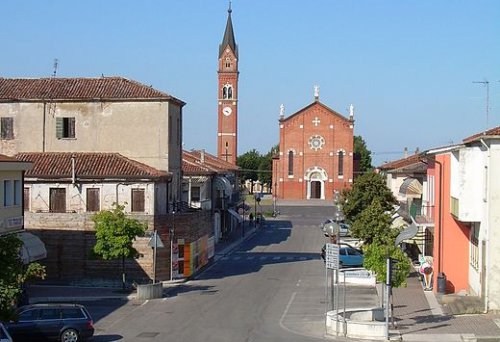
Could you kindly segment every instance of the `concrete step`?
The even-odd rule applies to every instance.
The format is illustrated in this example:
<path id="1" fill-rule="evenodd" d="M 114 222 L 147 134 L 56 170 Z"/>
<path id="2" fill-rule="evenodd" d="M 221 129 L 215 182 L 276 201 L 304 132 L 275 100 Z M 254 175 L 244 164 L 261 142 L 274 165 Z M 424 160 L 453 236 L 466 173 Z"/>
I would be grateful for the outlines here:
<path id="1" fill-rule="evenodd" d="M 447 297 L 443 302 L 444 305 L 449 314 L 453 315 L 474 314 L 478 314 L 483 313 L 483 303 L 479 297 L 471 296 L 455 296 L 445 296 Z"/>

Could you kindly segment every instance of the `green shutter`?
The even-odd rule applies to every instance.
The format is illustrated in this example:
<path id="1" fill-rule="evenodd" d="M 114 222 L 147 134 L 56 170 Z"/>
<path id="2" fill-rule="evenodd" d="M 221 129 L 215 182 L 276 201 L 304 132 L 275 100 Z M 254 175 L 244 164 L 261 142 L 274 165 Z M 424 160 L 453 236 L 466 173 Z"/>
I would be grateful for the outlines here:
<path id="1" fill-rule="evenodd" d="M 56 135 L 57 139 L 62 139 L 63 137 L 63 118 L 58 117 L 57 119 L 56 117 Z"/>

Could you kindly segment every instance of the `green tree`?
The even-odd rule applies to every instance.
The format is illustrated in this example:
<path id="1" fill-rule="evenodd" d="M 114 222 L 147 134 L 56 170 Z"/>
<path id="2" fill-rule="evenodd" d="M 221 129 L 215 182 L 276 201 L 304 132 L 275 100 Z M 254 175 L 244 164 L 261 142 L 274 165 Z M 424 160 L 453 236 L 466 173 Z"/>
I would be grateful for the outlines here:
<path id="1" fill-rule="evenodd" d="M 31 278 L 45 278 L 45 268 L 38 263 L 31 263 L 27 266 L 24 265 L 20 255 L 20 251 L 22 246 L 22 242 L 16 235 L 13 234 L 0 237 L 0 321 L 3 320 L 7 321 L 13 319 L 14 311 L 14 306 L 22 291 L 22 285 Z"/>
<path id="2" fill-rule="evenodd" d="M 247 152 L 237 157 L 237 164 L 241 169 L 241 180 L 244 181 L 248 179 L 254 181 L 258 180 L 258 172 L 259 166 L 261 162 L 261 156 L 257 150 L 253 149 L 253 150 Z"/>
<path id="3" fill-rule="evenodd" d="M 96 243 L 94 247 L 94 252 L 105 260 L 113 260 L 122 258 L 122 286 L 124 290 L 126 286 L 125 269 L 125 259 L 135 257 L 139 254 L 133 246 L 133 241 L 139 236 L 143 236 L 147 227 L 145 223 L 142 223 L 137 220 L 126 217 L 124 210 L 124 206 L 115 204 L 115 210 L 101 211 L 93 216 L 93 220 L 95 224 L 96 236 Z"/>
<path id="4" fill-rule="evenodd" d="M 387 256 L 390 256 L 392 259 L 398 261 L 393 269 L 392 286 L 397 287 L 406 287 L 407 283 L 406 280 L 410 273 L 411 264 L 405 253 L 399 248 L 394 246 L 394 244 L 390 245 L 386 244 L 374 243 L 364 246 L 364 267 L 375 272 L 377 281 L 382 282 L 386 281 Z"/>
<path id="5" fill-rule="evenodd" d="M 374 198 L 371 204 L 360 213 L 357 218 L 352 224 L 351 231 L 352 236 L 363 240 L 365 244 L 370 244 L 374 243 L 379 244 L 390 244 L 394 242 L 395 238 L 399 233 L 400 229 L 391 228 L 391 217 L 383 208 L 378 198 Z"/>
<path id="6" fill-rule="evenodd" d="M 393 212 L 393 207 L 397 202 L 392 193 L 386 185 L 383 177 L 379 174 L 373 172 L 369 172 L 360 176 L 355 180 L 352 188 L 344 191 L 342 195 L 342 209 L 347 221 L 352 224 L 355 222 L 363 210 L 367 208 L 373 201 L 377 197 L 384 212 Z"/>
<path id="7" fill-rule="evenodd" d="M 354 136 L 354 150 L 355 160 L 359 160 L 358 169 L 358 173 L 362 174 L 372 169 L 371 151 L 367 149 L 366 143 L 361 136 Z"/>

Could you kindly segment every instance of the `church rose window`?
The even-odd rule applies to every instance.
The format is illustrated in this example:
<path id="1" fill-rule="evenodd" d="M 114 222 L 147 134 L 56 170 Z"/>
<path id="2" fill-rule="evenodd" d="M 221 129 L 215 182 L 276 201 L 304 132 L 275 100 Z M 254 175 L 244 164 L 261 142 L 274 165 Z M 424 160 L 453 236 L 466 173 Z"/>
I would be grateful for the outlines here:
<path id="1" fill-rule="evenodd" d="M 323 148 L 324 144 L 325 144 L 325 140 L 322 136 L 318 135 L 315 135 L 310 137 L 308 142 L 311 149 L 316 151 Z"/>

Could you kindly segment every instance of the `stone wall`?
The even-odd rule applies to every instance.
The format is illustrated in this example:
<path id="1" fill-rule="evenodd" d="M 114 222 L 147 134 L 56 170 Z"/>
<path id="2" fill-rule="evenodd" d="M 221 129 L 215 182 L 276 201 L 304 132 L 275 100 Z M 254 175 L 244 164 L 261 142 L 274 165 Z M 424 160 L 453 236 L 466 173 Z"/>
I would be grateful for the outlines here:
<path id="1" fill-rule="evenodd" d="M 95 244 L 95 232 L 93 228 L 92 215 L 86 214 L 27 213 L 25 217 L 26 221 L 26 230 L 40 237 L 47 247 L 47 258 L 40 262 L 47 267 L 47 279 L 51 281 L 99 285 L 118 285 L 121 281 L 121 260 L 102 260 L 92 252 Z M 148 244 L 152 230 L 156 228 L 165 247 L 157 249 L 157 263 L 156 276 L 157 280 L 170 280 L 170 229 L 174 224 L 174 239 L 184 239 L 189 242 L 194 241 L 205 235 L 213 236 L 212 221 L 212 214 L 209 210 L 190 213 L 179 213 L 155 217 L 142 215 L 136 215 L 132 217 L 148 223 L 148 236 L 135 239 L 134 246 L 140 254 L 138 258 L 125 260 L 127 282 L 147 283 L 151 281 L 153 274 L 153 250 Z"/>

